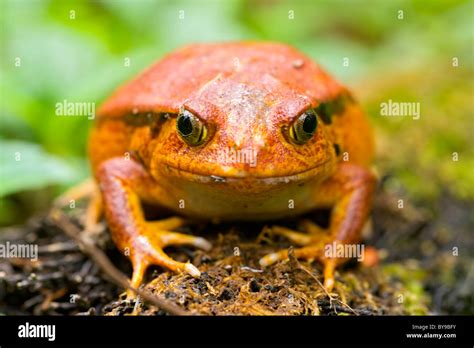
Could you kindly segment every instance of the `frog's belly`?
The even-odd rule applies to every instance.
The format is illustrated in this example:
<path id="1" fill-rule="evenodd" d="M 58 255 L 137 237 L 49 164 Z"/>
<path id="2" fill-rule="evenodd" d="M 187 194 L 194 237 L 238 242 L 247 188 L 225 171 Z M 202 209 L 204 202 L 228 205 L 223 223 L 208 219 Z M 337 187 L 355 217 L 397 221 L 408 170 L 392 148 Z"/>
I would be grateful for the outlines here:
<path id="1" fill-rule="evenodd" d="M 247 183 L 241 182 L 233 184 L 227 182 L 219 183 L 174 182 L 174 185 L 168 187 L 169 196 L 163 204 L 178 214 L 201 219 L 212 220 L 260 220 L 275 219 L 292 216 L 299 215 L 315 208 L 314 197 L 316 182 L 310 182 L 270 183 Z"/>

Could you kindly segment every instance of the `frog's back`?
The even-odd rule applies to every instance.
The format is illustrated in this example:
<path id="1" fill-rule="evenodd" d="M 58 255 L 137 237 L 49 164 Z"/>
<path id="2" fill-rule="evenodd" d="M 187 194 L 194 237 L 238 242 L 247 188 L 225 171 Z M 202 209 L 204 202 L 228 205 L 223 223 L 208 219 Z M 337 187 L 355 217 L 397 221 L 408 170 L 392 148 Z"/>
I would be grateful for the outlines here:
<path id="1" fill-rule="evenodd" d="M 306 96 L 314 105 L 327 100 L 334 100 L 341 96 L 348 96 L 348 91 L 308 58 L 292 47 L 280 43 L 238 42 L 219 44 L 201 44 L 186 46 L 166 56 L 123 87 L 119 88 L 99 109 L 97 125 L 92 132 L 89 147 L 90 156 L 94 170 L 102 161 L 115 156 L 121 156 L 129 150 L 131 134 L 137 126 L 143 125 L 139 120 L 145 114 L 177 113 L 182 105 L 191 98 L 197 95 L 210 83 L 217 78 L 233 80 L 238 83 L 249 84 L 265 90 L 272 89 L 274 101 L 282 100 L 284 96 L 279 90 L 270 86 L 275 81 L 286 89 L 290 89 L 295 93 Z M 342 159 L 368 166 L 373 157 L 373 144 L 371 128 L 359 106 L 349 97 L 344 99 L 347 103 L 343 113 L 333 119 L 327 128 L 330 136 L 336 138 L 342 154 L 347 153 Z"/>
<path id="2" fill-rule="evenodd" d="M 210 44 L 199 44 L 186 46 L 169 54 L 149 68 L 133 80 L 121 88 L 103 104 L 99 111 L 99 115 L 115 116 L 119 117 L 134 110 L 139 113 L 152 111 L 176 113 L 184 102 L 197 93 L 208 83 L 218 76 L 224 77 L 244 83 L 249 83 L 264 88 L 267 83 L 265 76 L 271 76 L 282 83 L 290 86 L 298 92 L 317 100 L 326 99 L 336 95 L 344 88 L 339 84 L 308 58 L 290 46 L 277 43 L 245 42 Z"/>

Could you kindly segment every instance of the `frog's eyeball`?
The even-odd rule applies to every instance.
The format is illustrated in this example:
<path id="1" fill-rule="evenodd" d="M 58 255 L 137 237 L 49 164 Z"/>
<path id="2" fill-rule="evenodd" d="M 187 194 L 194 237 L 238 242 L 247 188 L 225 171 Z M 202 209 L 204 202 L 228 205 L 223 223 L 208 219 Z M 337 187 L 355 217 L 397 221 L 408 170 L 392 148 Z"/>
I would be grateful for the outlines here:
<path id="1" fill-rule="evenodd" d="M 318 123 L 317 119 L 317 115 L 313 109 L 308 109 L 299 116 L 289 129 L 289 136 L 291 140 L 296 144 L 300 145 L 306 143 L 313 136 L 316 131 Z"/>
<path id="2" fill-rule="evenodd" d="M 183 109 L 179 113 L 176 122 L 177 129 L 178 133 L 184 141 L 188 144 L 192 146 L 196 146 L 202 144 L 206 140 L 207 134 L 207 129 L 200 119 L 198 118 L 188 110 Z"/>

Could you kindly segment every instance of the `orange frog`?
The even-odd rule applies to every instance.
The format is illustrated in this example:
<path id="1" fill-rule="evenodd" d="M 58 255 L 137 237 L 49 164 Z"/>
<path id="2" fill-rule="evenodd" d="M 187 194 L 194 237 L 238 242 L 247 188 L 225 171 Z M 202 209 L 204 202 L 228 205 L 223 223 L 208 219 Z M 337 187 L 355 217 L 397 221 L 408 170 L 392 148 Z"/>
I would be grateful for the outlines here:
<path id="1" fill-rule="evenodd" d="M 101 192 L 89 212 L 89 220 L 98 218 L 102 207 L 114 241 L 121 251 L 128 250 L 133 267 L 131 285 L 138 288 L 149 265 L 156 265 L 199 278 L 200 272 L 193 264 L 174 261 L 162 250 L 168 245 L 189 245 L 207 250 L 212 247 L 204 238 L 172 231 L 191 220 L 217 221 L 270 220 L 304 214 L 321 208 L 332 208 L 327 231 L 306 220 L 305 233 L 277 226 L 271 228 L 274 233 L 282 235 L 300 247 L 293 251 L 297 258 L 319 260 L 324 266 L 324 284 L 329 291 L 334 286 L 334 269 L 343 259 L 325 255 L 325 246 L 334 243 L 357 243 L 368 217 L 376 180 L 369 168 L 373 155 L 372 130 L 363 112 L 348 91 L 308 58 L 290 46 L 276 43 L 238 42 L 234 43 L 190 45 L 173 52 L 118 90 L 101 107 L 89 140 L 89 154 L 94 175 Z M 142 203 L 176 213 L 172 217 L 158 221 L 145 220 Z M 288 250 L 276 251 L 259 260 L 263 268 L 288 257 Z"/>

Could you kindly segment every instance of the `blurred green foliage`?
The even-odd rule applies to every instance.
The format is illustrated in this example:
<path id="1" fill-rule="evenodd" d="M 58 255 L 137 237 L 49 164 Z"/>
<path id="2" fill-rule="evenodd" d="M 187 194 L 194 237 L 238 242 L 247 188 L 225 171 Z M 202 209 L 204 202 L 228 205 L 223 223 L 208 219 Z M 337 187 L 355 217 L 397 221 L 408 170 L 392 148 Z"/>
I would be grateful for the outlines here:
<path id="1" fill-rule="evenodd" d="M 446 190 L 462 198 L 474 199 L 473 105 L 473 1 L 366 1 L 281 1 L 273 0 L 251 1 L 230 0 L 164 1 L 147 0 L 71 1 L 7 0 L 1 2 L 1 55 L 0 78 L 1 98 L 0 115 L 1 177 L 0 194 L 3 198 L 0 213 L 0 224 L 9 224 L 28 215 L 32 208 L 16 196 L 56 184 L 56 190 L 45 189 L 44 194 L 51 198 L 61 190 L 89 175 L 86 156 L 87 132 L 92 122 L 85 117 L 56 117 L 55 104 L 64 100 L 99 103 L 117 87 L 166 53 L 181 45 L 196 42 L 239 40 L 269 40 L 289 43 L 311 56 L 338 79 L 351 87 L 371 115 L 377 134 L 379 172 L 393 174 L 395 190 L 405 186 L 415 198 L 421 200 L 433 199 Z M 380 103 L 390 99 L 397 101 L 420 101 L 422 117 L 417 121 L 407 118 L 385 118 L 380 116 Z M 29 162 L 19 166 L 14 157 L 20 151 Z M 452 57 L 458 57 L 459 67 L 452 67 Z M 459 161 L 452 162 L 452 152 L 459 153 Z M 351 63 L 346 67 L 342 64 L 345 56 Z M 25 214 L 13 214 L 14 209 L 21 209 Z M 128 57 L 131 66 L 123 64 Z"/>

